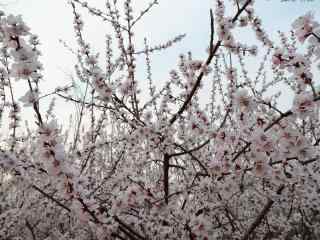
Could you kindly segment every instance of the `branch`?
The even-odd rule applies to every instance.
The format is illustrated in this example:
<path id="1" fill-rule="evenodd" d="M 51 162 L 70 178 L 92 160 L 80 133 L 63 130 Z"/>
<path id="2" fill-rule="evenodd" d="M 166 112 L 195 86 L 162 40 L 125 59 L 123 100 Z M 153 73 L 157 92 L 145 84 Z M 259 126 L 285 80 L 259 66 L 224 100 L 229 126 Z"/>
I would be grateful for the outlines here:
<path id="1" fill-rule="evenodd" d="M 186 100 L 182 106 L 178 111 L 169 121 L 170 125 L 172 125 L 184 111 L 185 111 L 199 86 L 204 75 L 204 71 L 201 71 L 201 72 L 197 78 L 197 80 L 194 86 L 191 91 Z M 218 41 L 214 48 L 207 59 L 205 63 L 206 66 L 208 66 L 211 62 L 215 54 L 221 45 L 222 41 Z"/>
<path id="2" fill-rule="evenodd" d="M 169 121 L 170 125 L 172 125 L 177 119 L 187 108 L 196 91 L 200 85 L 202 79 L 204 75 L 204 71 L 201 71 L 198 77 L 196 82 L 187 98 L 184 103 L 178 111 Z M 222 45 L 222 41 L 220 40 L 219 40 L 212 50 L 212 45 L 214 30 L 215 29 L 211 26 L 210 43 L 210 50 L 211 50 L 207 59 L 204 66 L 208 66 L 211 62 L 216 53 L 221 45 Z M 240 15 L 252 1 L 253 0 L 247 0 L 247 1 L 239 11 L 238 9 L 238 11 L 234 17 L 233 16 L 232 22 L 236 21 Z M 213 17 L 211 13 L 210 16 L 211 20 L 211 24 L 212 26 L 213 21 Z"/>
<path id="3" fill-rule="evenodd" d="M 263 209 L 252 224 L 251 225 L 248 230 L 247 230 L 245 234 L 241 239 L 241 240 L 245 240 L 249 239 L 249 237 L 254 231 L 261 223 L 262 221 L 269 211 L 274 203 L 275 202 L 271 199 L 269 199 L 267 203 L 264 207 Z M 284 185 L 281 185 L 276 192 L 279 196 L 281 194 L 283 189 L 284 189 Z"/>
<path id="4" fill-rule="evenodd" d="M 182 152 L 178 152 L 176 153 L 170 154 L 170 157 L 174 157 L 182 155 L 189 154 L 195 151 L 197 151 L 204 147 L 205 146 L 210 142 L 212 138 L 209 138 L 201 144 L 191 149 L 188 150 L 184 148 Z M 230 112 L 230 108 L 229 108 L 226 113 L 223 120 L 220 125 L 216 131 L 217 132 L 219 132 L 224 126 L 226 122 L 228 116 Z M 179 147 L 182 148 L 182 145 L 175 144 Z"/>
<path id="5" fill-rule="evenodd" d="M 69 208 L 63 204 L 59 201 L 57 200 L 53 197 L 48 194 L 36 186 L 34 185 L 32 185 L 32 189 L 33 188 L 39 192 L 47 198 L 49 199 L 64 209 L 69 212 L 71 212 L 70 208 Z"/>
<path id="6" fill-rule="evenodd" d="M 39 126 L 42 126 L 43 124 L 42 118 L 41 114 L 39 110 L 39 102 L 37 101 L 35 102 L 33 102 L 33 108 L 36 114 L 38 121 Z M 28 82 L 29 88 L 32 94 L 34 93 L 34 91 L 31 84 L 30 80 L 28 78 Z"/>
<path id="7" fill-rule="evenodd" d="M 26 226 L 29 230 L 32 236 L 32 239 L 35 240 L 36 240 L 36 236 L 34 232 L 33 228 L 30 223 L 29 223 L 27 219 L 25 220 L 26 222 Z"/>
<path id="8" fill-rule="evenodd" d="M 170 156 L 168 154 L 164 154 L 163 170 L 164 174 L 164 186 L 165 200 L 166 204 L 168 204 L 169 198 L 169 173 L 170 163 L 169 165 Z"/>
<path id="9" fill-rule="evenodd" d="M 288 111 L 282 114 L 274 121 L 267 126 L 264 130 L 264 132 L 266 132 L 270 130 L 273 126 L 277 124 L 283 119 L 286 117 L 290 116 L 294 113 L 290 110 L 288 110 Z M 234 161 L 241 155 L 250 147 L 251 143 L 252 142 L 248 142 L 236 155 L 232 160 L 232 162 L 236 162 Z M 320 100 L 320 96 L 316 97 L 315 97 L 313 101 L 315 102 Z"/>
<path id="10" fill-rule="evenodd" d="M 120 219 L 116 216 L 114 218 L 116 222 L 118 222 L 122 228 L 126 229 L 125 230 L 124 232 L 128 235 L 127 231 L 131 233 L 131 234 L 135 236 L 134 237 L 133 239 L 140 239 L 144 240 L 148 239 L 142 236 L 134 230 L 128 225 L 125 223 Z M 132 239 L 132 236 L 131 237 Z"/>

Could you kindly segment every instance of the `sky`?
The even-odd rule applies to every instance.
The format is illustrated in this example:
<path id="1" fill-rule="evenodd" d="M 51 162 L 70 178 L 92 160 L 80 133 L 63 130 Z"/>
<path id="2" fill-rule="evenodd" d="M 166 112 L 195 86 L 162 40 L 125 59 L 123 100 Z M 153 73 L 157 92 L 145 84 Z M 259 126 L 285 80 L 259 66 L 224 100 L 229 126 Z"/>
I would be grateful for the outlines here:
<path id="1" fill-rule="evenodd" d="M 143 47 L 143 40 L 146 36 L 151 46 L 163 43 L 182 33 L 188 34 L 184 40 L 166 51 L 155 54 L 151 56 L 154 80 L 159 86 L 169 78 L 169 71 L 177 66 L 178 56 L 191 50 L 195 59 L 205 59 L 205 50 L 207 46 L 209 37 L 209 9 L 214 7 L 214 0 L 159 0 L 159 4 L 144 19 L 137 27 L 135 37 L 136 45 L 138 49 Z M 59 43 L 60 38 L 73 48 L 77 50 L 73 28 L 73 15 L 67 0 L 6 0 L 1 8 L 8 13 L 21 14 L 33 33 L 40 37 L 42 55 L 41 60 L 44 66 L 44 81 L 40 91 L 44 94 L 54 90 L 58 85 L 66 85 L 70 83 L 70 76 L 73 72 L 73 67 L 76 62 L 74 56 Z M 320 0 L 293 0 L 289 1 L 273 0 L 256 0 L 255 9 L 263 21 L 263 25 L 272 38 L 277 38 L 277 30 L 289 31 L 291 23 L 299 16 L 309 11 L 313 11 L 317 19 L 320 20 Z M 88 15 L 85 10 L 80 11 L 87 23 L 85 27 L 85 37 L 96 52 L 103 51 L 104 47 L 105 34 L 110 30 L 110 26 L 103 24 L 94 17 Z M 73 105 L 59 101 L 56 109 L 61 119 L 67 120 L 70 113 L 72 113 Z M 246 43 L 250 45 L 255 42 L 253 33 L 240 32 L 239 37 Z M 134 4 L 134 10 L 138 12 L 146 7 L 149 1 L 143 0 L 131 0 Z M 138 74 L 142 86 L 146 86 L 145 66 L 141 66 Z M 88 4 L 95 7 L 104 7 L 104 0 L 87 0 Z M 25 92 L 25 86 L 19 85 L 17 94 Z M 252 69 L 259 68 L 253 64 Z M 32 117 L 32 112 L 27 113 Z"/>

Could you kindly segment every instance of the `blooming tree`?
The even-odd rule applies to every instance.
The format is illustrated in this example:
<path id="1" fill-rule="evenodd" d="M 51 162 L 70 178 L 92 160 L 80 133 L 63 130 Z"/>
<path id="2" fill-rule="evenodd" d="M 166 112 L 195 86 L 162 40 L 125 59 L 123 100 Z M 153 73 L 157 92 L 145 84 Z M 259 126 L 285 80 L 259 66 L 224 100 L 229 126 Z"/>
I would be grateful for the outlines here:
<path id="1" fill-rule="evenodd" d="M 118 1 L 105 0 L 106 11 L 99 10 L 80 0 L 71 0 L 70 4 L 74 17 L 74 29 L 79 49 L 71 51 L 76 55 L 75 74 L 85 88 L 85 95 L 80 99 L 70 93 L 74 85 L 59 87 L 51 94 L 40 95 L 39 84 L 43 80 L 39 41 L 20 16 L 15 16 L 1 12 L 0 25 L 1 63 L 0 75 L 1 117 L 8 118 L 9 137 L 1 136 L 0 153 L 0 239 L 54 240 L 59 239 L 130 239 L 134 240 L 161 239 L 242 239 L 320 239 L 320 177 L 319 150 L 320 138 L 318 72 L 317 66 L 320 55 L 320 26 L 311 13 L 299 17 L 292 25 L 292 33 L 279 32 L 280 44 L 274 42 L 263 28 L 262 20 L 255 13 L 253 0 L 216 0 L 210 15 L 211 23 L 208 29 L 207 59 L 196 60 L 191 53 L 181 55 L 176 66 L 168 75 L 168 80 L 159 90 L 154 82 L 151 67 L 151 57 L 154 52 L 163 51 L 184 38 L 182 34 L 163 44 L 153 47 L 145 40 L 145 49 L 136 49 L 134 38 L 135 26 L 159 3 L 155 0 L 138 15 L 134 14 L 131 0 L 125 0 L 122 6 Z M 83 21 L 79 13 L 80 7 L 113 27 L 106 37 L 106 50 L 103 62 L 84 37 Z M 77 122 L 69 127 L 59 125 L 54 112 L 54 98 L 46 111 L 41 108 L 42 101 L 52 95 L 76 103 L 78 110 Z M 259 48 L 238 41 L 234 34 L 237 28 L 252 28 L 259 42 Z M 21 107 L 33 109 L 36 125 L 21 127 Z M 146 84 L 137 80 L 137 73 L 141 67 L 136 64 L 139 57 L 146 59 L 147 79 Z M 281 92 L 293 94 L 292 105 L 287 111 L 278 106 Z M 260 59 L 259 71 L 251 76 L 247 67 L 247 57 Z M 203 105 L 199 99 L 206 82 L 211 86 L 211 98 Z M 18 84 L 27 89 L 20 99 L 15 94 L 15 88 Z M 148 86 L 148 99 L 141 96 L 141 83 Z M 273 93 L 275 88 L 283 90 Z M 231 3 L 233 8 L 224 7 Z"/>

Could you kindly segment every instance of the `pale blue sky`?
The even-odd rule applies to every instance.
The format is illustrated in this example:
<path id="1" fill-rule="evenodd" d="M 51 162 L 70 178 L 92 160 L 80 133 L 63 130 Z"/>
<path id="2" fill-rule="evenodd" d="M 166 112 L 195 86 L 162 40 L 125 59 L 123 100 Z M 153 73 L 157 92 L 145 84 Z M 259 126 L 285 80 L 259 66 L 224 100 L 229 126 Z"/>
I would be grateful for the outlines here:
<path id="1" fill-rule="evenodd" d="M 195 58 L 199 59 L 204 58 L 209 36 L 209 9 L 214 7 L 214 0 L 159 0 L 159 5 L 137 26 L 136 39 L 137 46 L 143 46 L 143 38 L 147 37 L 151 45 L 163 43 L 181 33 L 186 33 L 187 37 L 181 42 L 165 52 L 152 55 L 152 62 L 154 81 L 161 84 L 168 78 L 170 70 L 176 67 L 178 57 L 180 53 L 185 53 L 191 50 Z M 73 72 L 74 57 L 57 41 L 61 38 L 76 49 L 73 28 L 73 18 L 71 9 L 66 0 L 7 0 L 8 4 L 3 10 L 16 14 L 22 14 L 26 22 L 31 28 L 33 33 L 39 35 L 42 44 L 41 49 L 43 53 L 42 61 L 44 65 L 45 82 L 42 93 L 52 90 L 58 85 L 64 85 L 70 82 L 67 74 Z M 293 20 L 308 11 L 314 11 L 317 18 L 320 19 L 320 0 L 308 1 L 297 1 L 282 2 L 278 0 L 256 0 L 256 10 L 263 21 L 263 25 L 273 38 L 277 37 L 276 30 L 288 31 Z M 104 49 L 104 35 L 111 27 L 107 25 L 103 25 L 93 17 L 88 17 L 86 11 L 80 11 L 88 22 L 86 29 L 86 38 L 98 52 Z M 245 33 L 240 36 L 247 44 L 255 44 L 254 35 Z M 66 120 L 70 109 L 67 105 L 59 105 L 59 113 Z M 143 0 L 133 0 L 138 9 L 143 9 L 149 1 Z M 104 6 L 103 0 L 86 0 L 91 6 Z M 145 66 L 141 66 L 139 75 L 142 81 L 146 81 L 144 77 Z M 259 67 L 253 65 L 254 70 Z M 24 91 L 23 87 L 19 90 Z"/>

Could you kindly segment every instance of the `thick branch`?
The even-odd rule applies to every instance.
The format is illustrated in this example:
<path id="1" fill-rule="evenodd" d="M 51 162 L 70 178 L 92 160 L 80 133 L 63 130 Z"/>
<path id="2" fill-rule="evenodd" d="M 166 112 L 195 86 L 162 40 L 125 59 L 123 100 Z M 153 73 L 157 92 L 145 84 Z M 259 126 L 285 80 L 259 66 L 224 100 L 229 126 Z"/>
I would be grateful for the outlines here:
<path id="1" fill-rule="evenodd" d="M 165 199 L 166 204 L 168 204 L 169 198 L 169 173 L 170 163 L 169 165 L 170 156 L 167 154 L 165 154 L 164 157 L 163 167 L 164 177 L 163 181 L 164 185 L 164 189 Z"/>
<path id="2" fill-rule="evenodd" d="M 241 240 L 245 240 L 249 239 L 249 237 L 254 231 L 261 223 L 263 219 L 267 214 L 270 210 L 274 203 L 275 202 L 271 199 L 270 198 L 260 213 L 255 220 L 251 225 L 248 230 L 247 230 L 245 234 L 241 239 Z M 281 185 L 277 191 L 276 193 L 279 194 L 281 194 L 283 189 L 284 189 L 284 185 Z"/>

